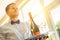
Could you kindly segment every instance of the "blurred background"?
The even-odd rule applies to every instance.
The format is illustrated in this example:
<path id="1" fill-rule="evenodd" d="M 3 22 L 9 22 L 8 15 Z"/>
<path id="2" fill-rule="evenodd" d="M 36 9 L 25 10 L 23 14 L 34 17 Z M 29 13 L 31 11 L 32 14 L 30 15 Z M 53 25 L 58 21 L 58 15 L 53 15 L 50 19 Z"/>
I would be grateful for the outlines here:
<path id="1" fill-rule="evenodd" d="M 25 3 L 27 4 L 23 3 L 27 0 L 22 0 L 22 2 L 18 2 L 21 0 L 0 0 L 0 26 L 6 23 L 7 21 L 8 19 L 9 21 L 9 18 L 6 14 L 5 9 L 7 5 L 13 2 L 16 2 L 18 6 L 19 10 L 19 17 L 17 18 L 19 18 L 21 22 L 30 23 L 28 12 L 32 12 L 31 13 L 33 17 L 33 19 L 36 24 L 36 26 L 37 24 L 40 30 L 41 34 L 48 33 L 49 37 L 50 38 L 46 40 L 59 40 L 60 36 L 60 0 L 30 0 Z"/>

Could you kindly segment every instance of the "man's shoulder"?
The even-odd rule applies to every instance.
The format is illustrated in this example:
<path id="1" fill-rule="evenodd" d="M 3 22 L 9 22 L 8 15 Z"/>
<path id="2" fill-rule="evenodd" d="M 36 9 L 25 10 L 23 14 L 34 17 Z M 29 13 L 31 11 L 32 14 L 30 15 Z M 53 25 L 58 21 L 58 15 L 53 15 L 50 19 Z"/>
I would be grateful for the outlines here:
<path id="1" fill-rule="evenodd" d="M 10 25 L 10 22 L 8 22 L 1 24 L 0 27 L 2 27 Z"/>

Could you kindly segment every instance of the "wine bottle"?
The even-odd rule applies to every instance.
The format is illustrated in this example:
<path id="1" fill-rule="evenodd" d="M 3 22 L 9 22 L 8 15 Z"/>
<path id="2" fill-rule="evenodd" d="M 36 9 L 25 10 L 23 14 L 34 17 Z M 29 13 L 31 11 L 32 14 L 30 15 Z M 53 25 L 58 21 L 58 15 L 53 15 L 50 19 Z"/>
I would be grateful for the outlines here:
<path id="1" fill-rule="evenodd" d="M 32 17 L 31 12 L 29 12 L 29 15 L 31 23 L 30 27 L 31 29 L 32 36 L 40 35 L 40 33 L 39 29 L 35 23 Z"/>

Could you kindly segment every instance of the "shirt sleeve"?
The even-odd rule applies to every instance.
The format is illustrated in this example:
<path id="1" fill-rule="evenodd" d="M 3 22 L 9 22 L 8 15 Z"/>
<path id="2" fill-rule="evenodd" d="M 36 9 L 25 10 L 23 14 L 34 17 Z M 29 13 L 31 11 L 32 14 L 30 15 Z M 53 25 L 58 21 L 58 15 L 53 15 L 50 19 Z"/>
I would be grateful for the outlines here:
<path id="1" fill-rule="evenodd" d="M 0 40 L 4 40 L 5 39 L 4 36 L 3 30 L 0 28 Z"/>
<path id="2" fill-rule="evenodd" d="M 0 40 L 20 40 L 18 38 L 14 32 L 8 28 L 0 27 Z"/>

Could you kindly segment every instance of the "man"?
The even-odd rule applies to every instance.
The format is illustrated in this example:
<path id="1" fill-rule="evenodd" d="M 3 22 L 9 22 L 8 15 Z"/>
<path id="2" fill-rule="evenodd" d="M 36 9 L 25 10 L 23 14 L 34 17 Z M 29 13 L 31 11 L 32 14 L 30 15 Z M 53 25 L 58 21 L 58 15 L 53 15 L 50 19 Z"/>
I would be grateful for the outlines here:
<path id="1" fill-rule="evenodd" d="M 15 3 L 12 3 L 10 4 L 6 7 L 6 13 L 9 17 L 10 18 L 10 21 L 5 24 L 4 25 L 0 27 L 0 40 L 24 40 L 25 39 L 25 37 L 28 37 L 27 35 L 29 35 L 29 34 L 27 34 L 29 32 L 27 31 L 28 30 L 26 24 L 23 23 L 22 22 L 20 22 L 20 20 L 18 18 L 19 13 L 18 13 L 18 8 L 17 8 L 17 5 Z M 27 35 L 26 34 L 27 34 Z"/>

